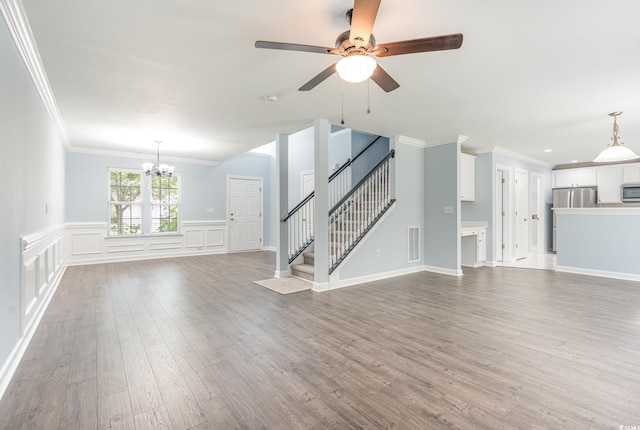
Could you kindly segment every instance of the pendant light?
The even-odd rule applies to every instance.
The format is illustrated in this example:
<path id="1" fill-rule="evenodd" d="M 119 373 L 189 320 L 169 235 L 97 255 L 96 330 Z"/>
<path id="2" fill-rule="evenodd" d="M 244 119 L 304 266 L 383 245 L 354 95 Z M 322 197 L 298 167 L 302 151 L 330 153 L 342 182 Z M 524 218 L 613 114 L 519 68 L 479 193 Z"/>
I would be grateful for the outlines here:
<path id="1" fill-rule="evenodd" d="M 604 150 L 592 161 L 597 162 L 615 162 L 631 160 L 640 158 L 640 157 L 630 149 L 624 146 L 623 142 L 619 141 L 618 132 L 617 117 L 623 113 L 621 112 L 614 112 L 607 114 L 614 118 L 612 141 L 605 150 Z"/>
<path id="2" fill-rule="evenodd" d="M 147 175 L 168 176 L 172 176 L 175 168 L 176 167 L 165 164 L 160 164 L 159 148 L 161 141 L 156 141 L 157 145 L 157 163 L 154 167 L 153 163 L 143 163 L 143 169 L 146 174 Z"/>

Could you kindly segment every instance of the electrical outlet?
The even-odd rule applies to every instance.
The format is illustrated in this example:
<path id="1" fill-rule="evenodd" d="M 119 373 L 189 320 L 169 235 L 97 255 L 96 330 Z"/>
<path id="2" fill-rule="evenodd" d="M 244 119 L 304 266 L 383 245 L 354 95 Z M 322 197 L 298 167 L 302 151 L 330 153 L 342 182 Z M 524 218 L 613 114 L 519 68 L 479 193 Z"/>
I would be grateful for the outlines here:
<path id="1" fill-rule="evenodd" d="M 207 208 L 207 213 L 214 213 L 214 208 Z"/>
<path id="2" fill-rule="evenodd" d="M 378 249 L 377 248 L 376 255 L 378 258 L 381 257 L 381 251 L 382 250 Z"/>

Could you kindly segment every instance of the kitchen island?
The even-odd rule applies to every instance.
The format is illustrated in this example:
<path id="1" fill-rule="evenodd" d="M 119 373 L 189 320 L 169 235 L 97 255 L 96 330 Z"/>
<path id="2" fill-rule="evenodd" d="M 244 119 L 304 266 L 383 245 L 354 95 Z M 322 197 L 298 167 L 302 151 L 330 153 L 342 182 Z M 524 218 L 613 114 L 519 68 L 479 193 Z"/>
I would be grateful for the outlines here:
<path id="1" fill-rule="evenodd" d="M 557 252 L 557 261 L 556 270 L 560 271 L 640 281 L 640 207 L 616 207 L 614 208 L 569 208 L 555 209 L 557 232 L 556 240 Z"/>

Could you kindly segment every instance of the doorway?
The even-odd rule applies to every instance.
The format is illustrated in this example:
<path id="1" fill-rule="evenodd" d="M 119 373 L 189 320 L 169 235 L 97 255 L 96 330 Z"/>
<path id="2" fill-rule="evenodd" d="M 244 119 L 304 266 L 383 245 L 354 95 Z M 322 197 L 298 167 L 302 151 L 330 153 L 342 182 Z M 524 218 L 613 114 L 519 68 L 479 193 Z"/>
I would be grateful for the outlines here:
<path id="1" fill-rule="evenodd" d="M 529 215 L 528 204 L 529 200 L 528 177 L 528 171 L 523 169 L 515 169 L 515 193 L 514 197 L 515 205 L 515 248 L 516 260 L 520 260 L 529 256 Z"/>
<path id="2" fill-rule="evenodd" d="M 544 187 L 544 176 L 537 173 L 531 173 L 530 199 L 531 209 L 530 225 L 531 233 L 531 251 L 535 254 L 541 254 L 546 252 L 546 242 L 545 231 L 546 221 Z"/>
<path id="3" fill-rule="evenodd" d="M 229 230 L 229 252 L 234 252 L 258 250 L 262 249 L 262 178 L 246 177 L 228 177 L 227 180 L 228 187 L 227 192 L 228 199 L 227 206 L 227 215 Z"/>
<path id="4" fill-rule="evenodd" d="M 512 261 L 511 252 L 512 247 L 511 244 L 511 197 L 512 193 L 511 180 L 513 175 L 511 167 L 499 165 L 496 165 L 495 178 L 495 194 L 494 218 L 495 232 L 494 236 L 495 240 L 495 261 L 499 263 L 504 262 Z"/>

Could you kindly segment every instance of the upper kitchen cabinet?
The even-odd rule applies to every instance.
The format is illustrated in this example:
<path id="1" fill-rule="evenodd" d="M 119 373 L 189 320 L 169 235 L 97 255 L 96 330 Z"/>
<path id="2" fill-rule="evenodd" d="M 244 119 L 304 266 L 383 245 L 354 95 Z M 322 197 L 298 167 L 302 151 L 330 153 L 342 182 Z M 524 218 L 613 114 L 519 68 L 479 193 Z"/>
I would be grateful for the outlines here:
<path id="1" fill-rule="evenodd" d="M 620 166 L 615 165 L 613 166 L 605 166 L 597 168 L 598 203 L 610 204 L 611 203 L 621 203 L 621 192 L 620 194 L 621 176 L 622 170 Z"/>
<path id="2" fill-rule="evenodd" d="M 582 168 L 578 169 L 569 169 L 553 171 L 553 188 L 566 187 L 572 187 L 593 186 L 597 185 L 597 177 L 595 168 Z"/>
<path id="3" fill-rule="evenodd" d="M 461 201 L 475 201 L 475 156 L 461 152 L 461 172 L 460 176 L 461 180 Z"/>
<path id="4" fill-rule="evenodd" d="M 622 183 L 628 184 L 629 183 L 640 183 L 640 163 L 632 163 L 634 164 L 623 165 L 623 174 Z"/>

